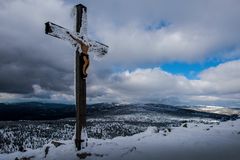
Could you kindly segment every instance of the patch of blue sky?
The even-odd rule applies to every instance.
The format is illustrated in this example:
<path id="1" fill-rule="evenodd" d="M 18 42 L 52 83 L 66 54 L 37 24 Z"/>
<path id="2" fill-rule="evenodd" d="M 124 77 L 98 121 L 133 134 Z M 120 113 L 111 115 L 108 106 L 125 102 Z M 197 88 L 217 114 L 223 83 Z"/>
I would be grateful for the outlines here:
<path id="1" fill-rule="evenodd" d="M 165 20 L 160 20 L 159 22 L 153 23 L 149 25 L 148 24 L 145 28 L 145 30 L 149 31 L 158 30 L 169 26 L 170 24 L 171 26 L 171 23 Z"/>
<path id="2" fill-rule="evenodd" d="M 205 61 L 192 63 L 180 62 L 174 61 L 176 62 L 168 62 L 164 63 L 161 65 L 155 63 L 149 64 L 151 63 L 141 64 L 142 65 L 128 67 L 124 66 L 112 66 L 112 72 L 117 73 L 123 72 L 127 70 L 130 72 L 132 72 L 139 68 L 141 69 L 156 68 L 160 68 L 164 71 L 175 75 L 182 75 L 189 79 L 199 79 L 198 74 L 204 70 L 205 70 L 211 67 L 215 67 L 220 64 L 225 62 L 221 60 L 211 59 L 212 60 L 207 60 Z"/>
<path id="3" fill-rule="evenodd" d="M 215 53 L 213 58 L 220 60 L 225 61 L 235 60 L 240 58 L 240 48 L 238 46 L 232 45 L 234 46 L 229 46 L 222 49 L 222 50 Z"/>
<path id="4" fill-rule="evenodd" d="M 120 73 L 125 71 L 128 69 L 126 67 L 120 66 L 112 66 L 111 68 L 112 72 L 116 73 Z"/>
<path id="5" fill-rule="evenodd" d="M 198 74 L 204 70 L 205 70 L 211 67 L 215 67 L 220 64 L 224 62 L 223 61 L 215 60 L 209 60 L 202 62 L 192 63 L 176 62 L 166 63 L 162 65 L 161 64 L 161 69 L 167 72 L 177 75 L 182 75 L 189 79 L 199 79 Z"/>
<path id="6" fill-rule="evenodd" d="M 217 51 L 209 57 L 209 58 L 202 61 L 195 62 L 191 63 L 175 61 L 171 62 L 167 62 L 161 65 L 161 69 L 167 72 L 174 74 L 182 75 L 188 78 L 189 79 L 199 79 L 198 74 L 204 70 L 205 70 L 211 67 L 215 67 L 219 65 L 220 64 L 230 61 L 239 59 L 240 54 L 240 50 L 238 48 L 234 47 L 229 47 L 227 48 L 220 50 L 222 51 Z"/>

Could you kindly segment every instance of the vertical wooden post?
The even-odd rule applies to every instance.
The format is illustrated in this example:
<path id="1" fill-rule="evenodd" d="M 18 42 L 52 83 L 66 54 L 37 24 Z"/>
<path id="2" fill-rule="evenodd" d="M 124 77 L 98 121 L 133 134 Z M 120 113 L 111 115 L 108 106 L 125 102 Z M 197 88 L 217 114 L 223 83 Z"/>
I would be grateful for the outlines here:
<path id="1" fill-rule="evenodd" d="M 84 140 L 87 140 L 86 133 L 86 77 L 80 77 L 84 74 L 82 74 L 83 70 L 83 64 L 80 64 L 80 62 L 85 61 L 83 57 L 77 48 L 75 56 L 75 81 L 76 111 L 76 131 L 75 144 L 77 149 L 79 150 L 81 149 L 81 145 Z M 81 34 L 82 37 L 79 37 L 79 34 L 74 33 L 70 34 L 70 32 L 66 29 L 60 26 L 50 22 L 46 22 L 45 25 L 45 33 L 54 37 L 62 39 L 71 41 L 71 45 L 72 44 L 72 40 L 74 40 L 78 43 L 76 39 L 81 39 L 84 40 L 84 37 L 87 37 L 87 21 L 86 17 L 87 12 L 87 8 L 81 4 L 75 5 L 76 9 L 76 32 Z M 91 45 L 91 48 L 96 51 L 99 51 L 101 55 L 106 55 L 108 46 L 96 41 L 93 41 L 93 45 Z M 81 137 L 81 133 L 84 133 L 85 137 Z M 85 145 L 87 145 L 87 142 L 85 142 Z M 75 38 L 72 37 L 78 37 L 75 39 Z M 71 36 L 71 40 L 69 39 Z M 86 59 L 86 54 L 85 57 Z"/>
<path id="2" fill-rule="evenodd" d="M 75 69 L 75 83 L 76 89 L 75 87 L 76 103 L 76 136 L 75 143 L 77 150 L 80 150 L 81 148 L 81 142 L 83 142 L 81 135 L 82 130 L 85 126 L 86 128 L 86 79 L 84 79 L 81 77 L 81 73 L 83 69 L 81 64 L 80 63 L 80 54 L 77 50 L 76 52 L 76 56 L 75 63 L 76 64 Z M 76 32 L 80 32 L 81 26 L 82 28 L 82 22 L 83 8 L 87 13 L 87 8 L 84 6 L 80 4 L 76 6 Z"/>

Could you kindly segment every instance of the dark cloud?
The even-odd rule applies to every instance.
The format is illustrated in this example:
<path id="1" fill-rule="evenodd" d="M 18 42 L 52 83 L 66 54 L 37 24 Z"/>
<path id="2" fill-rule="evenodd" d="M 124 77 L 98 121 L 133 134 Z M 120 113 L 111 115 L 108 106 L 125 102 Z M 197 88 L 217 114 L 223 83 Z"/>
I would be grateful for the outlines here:
<path id="1" fill-rule="evenodd" d="M 0 49 L 1 56 L 0 63 L 0 73 L 1 77 L 0 82 L 0 92 L 21 93 L 29 93 L 33 91 L 32 84 L 38 84 L 42 86 L 42 87 L 50 90 L 63 91 L 69 90 L 69 86 L 73 84 L 73 67 L 67 66 L 61 61 L 61 57 L 59 57 L 59 61 L 56 56 L 56 61 L 54 61 L 54 58 L 45 54 L 43 49 L 35 47 L 36 48 L 32 48 L 30 43 L 28 48 L 11 47 L 11 46 Z M 51 51 L 54 52 L 54 50 Z"/>
<path id="2" fill-rule="evenodd" d="M 30 0 L 26 1 L 5 1 L 0 3 L 3 10 L 0 11 L 1 26 L 0 29 L 0 73 L 1 77 L 0 82 L 0 92 L 15 93 L 32 93 L 34 90 L 33 85 L 37 84 L 48 90 L 68 92 L 70 91 L 70 86 L 73 85 L 73 52 L 68 45 L 56 40 L 54 41 L 52 37 L 47 37 L 44 33 L 44 22 L 46 22 L 47 14 L 51 20 L 52 11 L 48 10 L 47 6 L 37 1 L 35 5 Z M 53 10 L 58 10 L 58 14 L 64 5 L 50 2 L 49 5 L 54 5 Z M 61 14 L 58 19 L 62 19 Z M 65 16 L 71 18 L 68 14 Z M 42 6 L 35 6 L 38 4 Z M 67 9 L 67 6 L 63 7 Z"/>

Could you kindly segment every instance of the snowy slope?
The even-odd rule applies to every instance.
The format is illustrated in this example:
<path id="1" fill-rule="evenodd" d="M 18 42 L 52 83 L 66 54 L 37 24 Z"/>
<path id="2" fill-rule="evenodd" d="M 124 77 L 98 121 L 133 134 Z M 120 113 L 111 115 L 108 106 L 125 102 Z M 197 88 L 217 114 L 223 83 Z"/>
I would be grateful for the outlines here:
<path id="1" fill-rule="evenodd" d="M 121 136 L 131 136 L 145 131 L 150 126 L 154 126 L 161 130 L 168 127 L 176 127 L 181 125 L 184 123 L 192 123 L 217 124 L 223 121 L 238 119 L 237 118 L 240 114 L 238 114 L 240 110 L 232 108 L 216 107 L 212 106 L 211 108 L 207 106 L 194 107 L 180 106 L 172 106 L 160 104 L 131 104 L 127 105 L 105 104 L 95 104 L 88 106 L 87 119 L 87 131 L 89 137 L 97 139 L 110 139 Z M 11 106 L 7 105 L 0 105 L 0 118 L 4 118 L 1 115 L 5 115 L 7 118 L 12 116 L 5 113 L 24 113 L 19 118 L 24 117 L 37 118 L 36 120 L 4 121 L 0 121 L 0 154 L 7 153 L 12 153 L 25 148 L 37 149 L 42 147 L 53 140 L 58 141 L 73 139 L 75 124 L 75 119 L 73 118 L 54 120 L 39 120 L 41 117 L 34 117 L 37 115 L 45 115 L 50 116 L 55 115 L 54 117 L 58 117 L 57 115 L 68 115 L 75 112 L 74 106 L 69 106 L 54 104 L 30 103 L 24 103 Z M 35 115 L 30 115 L 33 111 Z"/>
<path id="2" fill-rule="evenodd" d="M 219 160 L 223 159 L 230 160 L 240 160 L 240 118 L 239 120 L 222 122 L 219 124 L 214 124 L 188 123 L 187 126 L 175 127 L 159 131 L 156 127 L 150 127 L 144 132 L 126 137 L 117 137 L 113 139 L 102 140 L 100 139 L 89 139 L 89 146 L 85 149 L 79 152 L 76 152 L 73 141 L 62 141 L 63 145 L 56 147 L 50 143 L 41 148 L 34 150 L 29 149 L 25 152 L 17 152 L 9 154 L 0 154 L 0 160 L 11 160 L 16 158 L 29 157 L 34 160 L 42 159 L 53 160 L 68 160 L 81 159 L 76 155 L 84 152 L 87 160 L 95 160 L 99 159 L 104 160 L 115 160 L 119 159 L 128 160 L 152 160 L 183 159 L 187 160 L 204 159 Z M 48 145 L 50 147 L 45 159 L 45 150 Z"/>

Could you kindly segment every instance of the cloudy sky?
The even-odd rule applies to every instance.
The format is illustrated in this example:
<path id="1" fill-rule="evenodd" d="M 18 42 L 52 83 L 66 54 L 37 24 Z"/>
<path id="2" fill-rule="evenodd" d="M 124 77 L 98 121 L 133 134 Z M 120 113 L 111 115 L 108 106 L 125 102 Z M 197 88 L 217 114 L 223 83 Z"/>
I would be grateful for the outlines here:
<path id="1" fill-rule="evenodd" d="M 74 103 L 74 48 L 68 43 L 44 34 L 44 25 L 45 21 L 51 21 L 67 28 L 73 29 L 74 20 L 72 16 L 73 6 L 80 2 L 88 7 L 88 33 L 91 38 L 105 43 L 110 46 L 109 54 L 100 61 L 94 61 L 91 55 L 91 64 L 89 70 L 87 95 L 88 103 L 108 102 L 125 103 L 156 103 L 179 104 L 236 106 L 240 107 L 240 4 L 239 0 L 161 0 L 103 0 L 99 1 L 93 0 L 0 0 L 0 102 L 35 101 L 70 103 Z"/>

